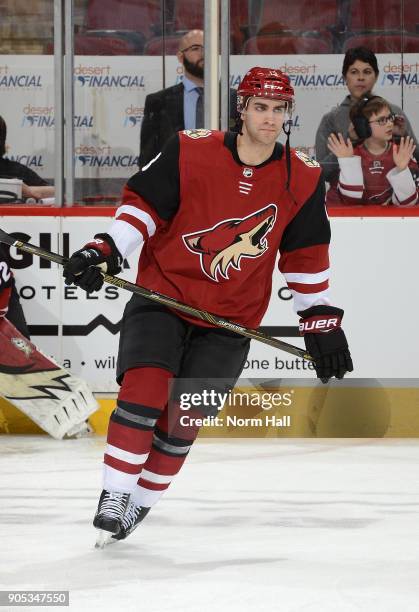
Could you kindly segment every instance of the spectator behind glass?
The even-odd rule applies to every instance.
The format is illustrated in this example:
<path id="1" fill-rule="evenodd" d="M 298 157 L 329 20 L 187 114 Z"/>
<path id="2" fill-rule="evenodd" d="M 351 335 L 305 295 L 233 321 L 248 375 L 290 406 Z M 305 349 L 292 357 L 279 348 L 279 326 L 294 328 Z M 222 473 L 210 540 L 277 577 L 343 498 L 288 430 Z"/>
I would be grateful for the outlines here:
<path id="1" fill-rule="evenodd" d="M 339 165 L 335 155 L 328 148 L 328 141 L 330 134 L 341 134 L 345 140 L 349 137 L 356 141 L 357 137 L 350 129 L 350 110 L 353 105 L 366 96 L 370 95 L 372 90 L 376 83 L 379 73 L 377 58 L 371 50 L 365 47 L 357 47 L 348 50 L 345 55 L 342 68 L 342 72 L 349 92 L 340 105 L 334 108 L 322 117 L 316 135 L 316 158 L 323 168 L 326 180 L 331 183 L 336 182 L 339 172 Z M 417 148 L 417 140 L 409 122 L 402 109 L 389 101 L 391 112 L 399 117 L 393 133 L 400 136 L 408 135 L 412 138 Z M 419 154 L 418 150 L 415 155 Z"/>
<path id="2" fill-rule="evenodd" d="M 359 141 L 354 147 L 349 137 L 345 139 L 341 133 L 329 135 L 328 148 L 337 158 L 340 170 L 338 184 L 330 189 L 327 195 L 327 203 L 335 204 L 337 197 L 343 204 L 376 204 L 381 205 L 394 204 L 398 206 L 412 206 L 418 203 L 419 170 L 417 162 L 412 156 L 415 149 L 415 142 L 410 136 L 401 137 L 398 145 L 393 140 L 395 116 L 388 101 L 378 96 L 370 96 L 363 99 L 350 108 L 350 118 Z"/>
<path id="3" fill-rule="evenodd" d="M 0 178 L 11 179 L 19 179 L 23 181 L 22 190 L 22 196 L 25 198 L 32 198 L 37 199 L 53 197 L 55 191 L 54 187 L 49 185 L 47 182 L 31 169 L 21 163 L 10 160 L 5 156 L 6 152 L 6 148 L 7 126 L 5 121 L 0 115 Z"/>
<path id="4" fill-rule="evenodd" d="M 139 167 L 143 167 L 159 153 L 170 136 L 179 131 L 204 127 L 203 106 L 204 66 L 204 35 L 202 30 L 192 30 L 183 36 L 180 40 L 177 58 L 183 66 L 184 76 L 181 83 L 148 95 L 145 100 L 144 115 L 141 127 Z M 237 111 L 237 99 L 235 90 L 230 88 L 230 127 L 234 127 L 238 118 Z"/>

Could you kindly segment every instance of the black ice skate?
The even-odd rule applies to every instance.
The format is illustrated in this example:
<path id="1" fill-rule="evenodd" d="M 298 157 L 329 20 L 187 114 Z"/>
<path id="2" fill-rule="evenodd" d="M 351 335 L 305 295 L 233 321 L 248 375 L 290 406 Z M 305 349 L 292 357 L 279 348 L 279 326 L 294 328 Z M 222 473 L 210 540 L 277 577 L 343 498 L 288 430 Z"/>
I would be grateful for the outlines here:
<path id="1" fill-rule="evenodd" d="M 123 518 L 129 503 L 130 494 L 128 493 L 110 492 L 112 491 L 103 490 L 100 497 L 97 511 L 92 524 L 97 528 L 113 534 L 118 534 L 122 527 Z"/>
<path id="2" fill-rule="evenodd" d="M 149 507 L 145 507 L 137 506 L 134 502 L 130 502 L 127 509 L 122 521 L 122 526 L 119 531 L 119 533 L 113 535 L 111 539 L 118 540 L 123 540 L 135 530 L 139 524 L 145 517 L 148 513 L 150 509 Z"/>

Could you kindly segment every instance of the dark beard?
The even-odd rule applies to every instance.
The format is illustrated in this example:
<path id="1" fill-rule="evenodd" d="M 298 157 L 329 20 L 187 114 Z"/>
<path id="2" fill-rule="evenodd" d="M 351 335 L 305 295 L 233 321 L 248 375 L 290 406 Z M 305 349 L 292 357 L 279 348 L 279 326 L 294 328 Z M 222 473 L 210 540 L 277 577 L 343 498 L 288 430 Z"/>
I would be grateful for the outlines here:
<path id="1" fill-rule="evenodd" d="M 204 67 L 200 65 L 197 63 L 193 63 L 188 60 L 184 54 L 183 63 L 184 67 L 187 72 L 196 77 L 202 79 L 204 78 Z"/>

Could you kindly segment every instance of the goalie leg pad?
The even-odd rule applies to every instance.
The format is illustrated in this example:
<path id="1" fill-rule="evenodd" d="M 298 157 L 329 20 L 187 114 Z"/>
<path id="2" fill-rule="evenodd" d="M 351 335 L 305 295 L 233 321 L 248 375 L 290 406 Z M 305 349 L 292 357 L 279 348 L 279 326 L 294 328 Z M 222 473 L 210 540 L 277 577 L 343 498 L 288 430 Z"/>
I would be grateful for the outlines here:
<path id="1" fill-rule="evenodd" d="M 84 424 L 89 415 L 98 409 L 98 404 L 86 382 L 74 376 L 52 359 L 43 354 L 35 345 L 21 334 L 6 318 L 0 322 L 0 393 L 4 397 L 54 438 L 61 439 L 66 435 L 75 435 L 80 429 L 84 429 Z"/>

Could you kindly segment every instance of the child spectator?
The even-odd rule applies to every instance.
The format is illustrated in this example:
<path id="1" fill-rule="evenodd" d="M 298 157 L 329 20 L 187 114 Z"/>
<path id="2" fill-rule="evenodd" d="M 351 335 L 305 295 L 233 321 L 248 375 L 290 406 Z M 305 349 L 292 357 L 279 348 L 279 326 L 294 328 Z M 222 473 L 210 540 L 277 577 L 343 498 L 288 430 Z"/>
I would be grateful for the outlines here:
<path id="1" fill-rule="evenodd" d="M 345 139 L 349 136 L 353 141 L 355 136 L 350 129 L 350 111 L 352 107 L 364 98 L 373 95 L 372 91 L 377 82 L 379 71 L 377 57 L 370 49 L 363 46 L 350 49 L 345 54 L 342 68 L 342 72 L 348 93 L 341 103 L 323 116 L 316 133 L 316 159 L 321 165 L 324 172 L 325 180 L 332 184 L 336 182 L 339 171 L 339 166 L 336 158 L 328 148 L 328 138 L 332 133 L 336 134 L 341 133 Z M 399 136 L 411 136 L 417 145 L 414 133 L 407 117 L 401 108 L 392 103 L 388 103 L 392 112 L 402 119 L 394 130 Z M 419 160 L 419 147 L 414 155 Z"/>
<path id="2" fill-rule="evenodd" d="M 394 204 L 398 206 L 412 206 L 418 203 L 418 187 L 419 171 L 418 164 L 412 156 L 415 149 L 415 141 L 410 136 L 400 137 L 398 144 L 393 137 L 395 124 L 398 119 L 393 113 L 389 102 L 378 96 L 369 96 L 359 101 L 350 111 L 350 117 L 355 132 L 359 139 L 353 146 L 350 138 L 345 139 L 341 133 L 329 135 L 328 148 L 338 159 L 340 172 L 338 184 L 328 192 L 327 203 L 334 203 L 337 194 L 339 201 L 348 204 L 374 204 L 381 205 Z"/>

